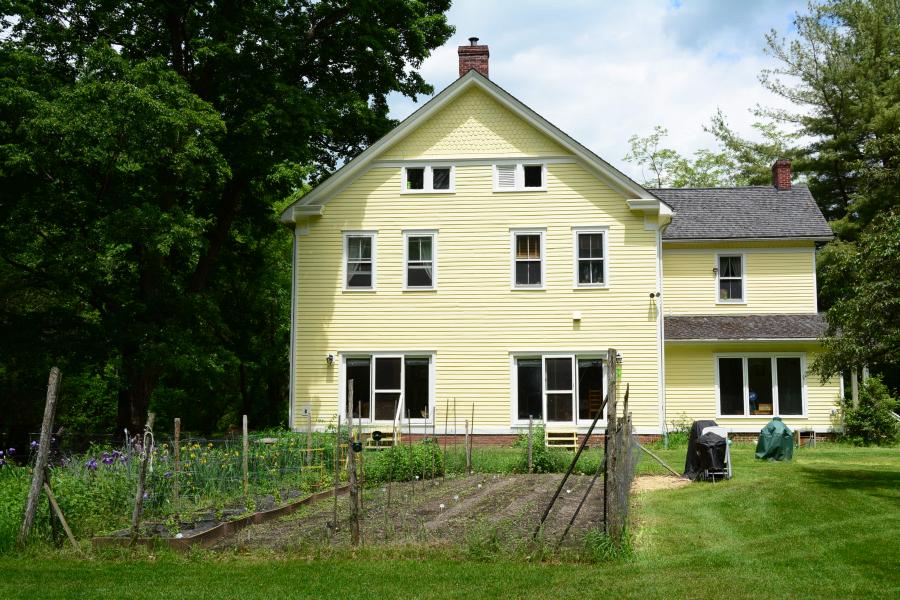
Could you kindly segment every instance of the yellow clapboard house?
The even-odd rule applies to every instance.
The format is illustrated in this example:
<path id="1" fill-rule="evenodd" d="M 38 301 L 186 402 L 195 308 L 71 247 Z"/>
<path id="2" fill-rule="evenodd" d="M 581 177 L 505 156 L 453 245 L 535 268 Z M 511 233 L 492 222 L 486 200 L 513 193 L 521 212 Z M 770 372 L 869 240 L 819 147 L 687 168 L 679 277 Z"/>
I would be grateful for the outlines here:
<path id="1" fill-rule="evenodd" d="M 522 431 L 531 418 L 560 433 L 585 431 L 603 398 L 609 348 L 620 353 L 621 382 L 630 384 L 630 408 L 637 434 L 662 434 L 673 420 L 711 418 L 735 432 L 759 430 L 772 415 L 781 415 L 792 428 L 827 431 L 840 382 L 824 384 L 807 371 L 824 326 L 816 306 L 815 251 L 832 234 L 806 188 L 790 185 L 789 163 L 775 163 L 773 186 L 700 190 L 646 190 L 541 117 L 487 78 L 487 45 L 460 47 L 460 77 L 397 127 L 284 211 L 281 219 L 294 230 L 291 347 L 291 425 L 300 429 L 310 419 L 320 428 L 351 415 L 374 429 L 429 430 L 462 432 L 464 419 L 474 419 L 475 435 L 510 436 Z"/>

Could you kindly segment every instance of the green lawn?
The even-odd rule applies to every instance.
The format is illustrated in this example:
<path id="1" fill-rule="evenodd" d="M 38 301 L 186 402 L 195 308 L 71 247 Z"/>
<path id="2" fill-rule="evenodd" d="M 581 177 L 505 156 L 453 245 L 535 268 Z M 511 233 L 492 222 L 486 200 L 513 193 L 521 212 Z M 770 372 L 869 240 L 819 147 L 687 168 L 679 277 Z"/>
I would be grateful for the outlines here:
<path id="1" fill-rule="evenodd" d="M 857 449 L 821 444 L 818 448 L 799 450 L 791 464 L 755 463 L 750 445 L 734 446 L 735 481 L 716 484 L 694 484 L 686 488 L 648 493 L 635 497 L 635 556 L 606 564 L 545 564 L 469 561 L 414 549 L 389 555 L 366 549 L 358 555 L 326 558 L 195 554 L 184 557 L 161 554 L 152 558 L 93 557 L 86 562 L 47 552 L 0 559 L 0 598 L 141 598 L 145 597 L 192 598 L 470 598 L 661 597 L 707 596 L 716 597 L 899 597 L 900 585 L 900 449 Z M 678 469 L 685 450 L 660 451 Z"/>

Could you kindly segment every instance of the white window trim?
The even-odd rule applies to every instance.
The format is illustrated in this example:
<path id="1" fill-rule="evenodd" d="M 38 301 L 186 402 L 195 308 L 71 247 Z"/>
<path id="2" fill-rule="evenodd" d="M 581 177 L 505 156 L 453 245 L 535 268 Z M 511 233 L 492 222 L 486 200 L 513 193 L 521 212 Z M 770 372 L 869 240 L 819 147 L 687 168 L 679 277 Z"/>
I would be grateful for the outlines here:
<path id="1" fill-rule="evenodd" d="M 609 226 L 576 226 L 572 228 L 573 234 L 573 288 L 578 289 L 586 288 L 589 289 L 609 289 L 609 270 L 608 265 L 609 261 L 608 248 Z M 579 275 L 578 236 L 581 234 L 598 234 L 602 234 L 603 270 L 603 276 L 604 282 L 601 284 L 584 284 L 579 282 Z"/>
<path id="2" fill-rule="evenodd" d="M 716 417 L 720 419 L 770 419 L 776 416 L 786 419 L 801 419 L 808 418 L 808 394 L 806 353 L 802 352 L 746 352 L 742 353 L 714 353 L 715 398 L 716 406 Z M 751 415 L 749 409 L 748 358 L 770 358 L 772 366 L 773 415 Z M 742 358 L 744 415 L 726 415 L 721 413 L 721 402 L 719 364 L 719 358 Z M 777 358 L 800 358 L 801 382 L 802 414 L 781 415 L 778 394 Z"/>
<path id="3" fill-rule="evenodd" d="M 455 193 L 455 165 L 435 164 L 433 165 L 416 165 L 402 166 L 401 173 L 400 194 L 442 194 Z M 450 168 L 450 174 L 449 189 L 433 189 L 433 175 L 432 170 L 435 168 Z M 416 169 L 420 168 L 424 169 L 423 180 L 423 189 L 407 189 L 406 186 L 408 168 Z"/>
<path id="4" fill-rule="evenodd" d="M 424 230 L 403 230 L 403 291 L 433 291 L 437 290 L 438 284 L 438 229 L 428 229 Z M 408 241 L 410 237 L 431 237 L 432 241 L 432 286 L 409 286 L 408 281 Z"/>
<path id="5" fill-rule="evenodd" d="M 498 161 L 493 164 L 493 192 L 547 192 L 547 162 L 540 160 L 514 160 L 512 161 Z M 524 187 L 524 166 L 540 166 L 542 169 L 542 185 L 539 187 Z M 515 186 L 512 188 L 503 188 L 499 187 L 498 168 L 501 165 L 515 165 Z"/>
<path id="6" fill-rule="evenodd" d="M 377 288 L 377 230 L 350 230 L 342 232 L 343 239 L 342 266 L 342 290 L 345 292 L 374 292 Z M 372 241 L 372 282 L 370 287 L 350 287 L 348 284 L 348 250 L 350 237 L 370 237 Z"/>
<path id="7" fill-rule="evenodd" d="M 413 425 L 424 425 L 433 423 L 436 400 L 436 353 L 432 350 L 427 351 L 411 350 L 409 351 L 375 352 L 355 351 L 338 353 L 340 363 L 339 380 L 338 414 L 342 424 L 346 423 L 347 417 L 347 407 L 346 364 L 348 359 L 357 358 L 367 358 L 371 359 L 370 368 L 370 410 L 374 411 L 375 377 L 375 358 L 401 357 L 401 380 L 400 405 L 405 409 L 404 387 L 405 383 L 405 357 L 420 357 L 429 359 L 429 378 L 428 419 L 415 418 L 406 419 L 405 410 L 401 410 L 399 423 L 409 423 Z M 361 423 L 369 425 L 391 425 L 394 420 L 383 420 L 361 419 Z"/>
<path id="8" fill-rule="evenodd" d="M 544 290 L 546 283 L 546 228 L 510 228 L 510 254 L 511 258 L 510 271 L 510 284 L 512 290 Z M 516 239 L 517 235 L 540 235 L 540 252 L 541 281 L 540 285 L 518 285 L 516 282 Z"/>
<path id="9" fill-rule="evenodd" d="M 715 284 L 715 292 L 716 304 L 725 305 L 743 305 L 747 304 L 747 273 L 746 254 L 738 252 L 721 252 L 716 254 L 715 263 L 714 267 L 716 271 Z M 720 279 L 721 275 L 720 268 L 720 259 L 723 257 L 739 257 L 741 260 L 741 274 L 742 296 L 741 300 L 722 300 L 720 297 Z"/>
<path id="10" fill-rule="evenodd" d="M 510 419 L 511 427 L 525 427 L 529 423 L 527 419 L 519 419 L 518 414 L 518 377 L 517 364 L 519 359 L 532 359 L 539 360 L 541 364 L 542 396 L 542 417 L 533 419 L 535 423 L 540 423 L 552 428 L 565 427 L 587 428 L 592 423 L 593 419 L 579 420 L 578 360 L 602 360 L 603 394 L 605 398 L 607 389 L 608 368 L 605 351 L 592 351 L 590 352 L 518 352 L 510 353 Z M 569 422 L 557 421 L 550 422 L 546 421 L 547 409 L 547 398 L 545 358 L 572 358 L 573 370 L 573 420 Z M 603 414 L 597 426 L 605 426 L 607 418 L 607 407 L 604 407 Z"/>

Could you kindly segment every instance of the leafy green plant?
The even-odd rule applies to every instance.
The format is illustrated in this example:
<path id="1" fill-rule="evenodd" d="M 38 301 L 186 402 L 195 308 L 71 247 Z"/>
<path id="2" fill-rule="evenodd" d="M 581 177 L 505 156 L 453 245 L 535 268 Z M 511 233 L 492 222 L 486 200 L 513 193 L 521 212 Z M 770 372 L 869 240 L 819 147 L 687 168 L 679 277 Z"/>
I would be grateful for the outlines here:
<path id="1" fill-rule="evenodd" d="M 876 445 L 887 446 L 895 444 L 900 440 L 900 426 L 892 414 L 900 409 L 897 399 L 891 397 L 887 388 L 878 377 L 870 377 L 860 388 L 858 405 L 854 406 L 852 400 L 844 399 L 839 400 L 843 425 L 842 439 L 856 445 Z"/>

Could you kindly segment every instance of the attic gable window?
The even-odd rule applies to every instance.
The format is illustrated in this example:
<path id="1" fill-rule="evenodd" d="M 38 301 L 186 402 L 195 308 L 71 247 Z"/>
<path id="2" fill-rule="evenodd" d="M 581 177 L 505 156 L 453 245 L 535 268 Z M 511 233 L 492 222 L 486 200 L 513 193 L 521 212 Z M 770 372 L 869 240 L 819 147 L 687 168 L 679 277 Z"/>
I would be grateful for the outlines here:
<path id="1" fill-rule="evenodd" d="M 449 193 L 455 191 L 455 170 L 453 166 L 435 165 L 437 166 L 410 166 L 402 168 L 402 186 L 401 193 L 414 193 L 418 194 L 429 193 Z"/>
<path id="2" fill-rule="evenodd" d="M 494 192 L 519 191 L 546 191 L 546 180 L 547 176 L 546 165 L 542 163 L 502 163 L 494 165 Z"/>

